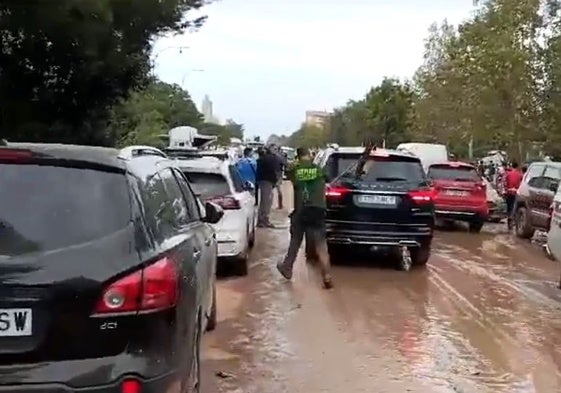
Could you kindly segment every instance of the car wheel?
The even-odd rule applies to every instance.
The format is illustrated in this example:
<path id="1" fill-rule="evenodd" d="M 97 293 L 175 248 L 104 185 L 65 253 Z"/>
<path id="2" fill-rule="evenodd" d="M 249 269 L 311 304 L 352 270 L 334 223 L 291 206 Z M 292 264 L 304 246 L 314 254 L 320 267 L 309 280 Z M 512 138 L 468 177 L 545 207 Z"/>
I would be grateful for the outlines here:
<path id="1" fill-rule="evenodd" d="M 252 249 L 254 247 L 255 243 L 255 225 L 253 225 L 251 233 L 250 232 L 249 237 L 248 244 L 250 249 Z"/>
<path id="2" fill-rule="evenodd" d="M 516 228 L 516 235 L 520 238 L 527 239 L 531 239 L 534 234 L 534 230 L 529 222 L 528 216 L 528 212 L 526 207 L 519 207 L 516 212 L 515 226 Z"/>
<path id="3" fill-rule="evenodd" d="M 425 266 L 427 263 L 430 257 L 431 252 L 431 248 L 430 244 L 426 244 L 412 250 L 411 249 L 411 254 L 412 264 L 415 266 Z"/>
<path id="4" fill-rule="evenodd" d="M 485 222 L 477 220 L 479 221 L 474 221 L 469 223 L 469 232 L 475 233 L 479 233 L 481 230 Z"/>
<path id="5" fill-rule="evenodd" d="M 210 312 L 207 323 L 206 330 L 207 331 L 211 331 L 215 330 L 217 323 L 217 309 L 216 288 L 216 279 L 214 279 L 212 289 L 212 303 Z"/>
<path id="6" fill-rule="evenodd" d="M 201 312 L 199 312 L 197 318 L 196 324 L 195 341 L 193 345 L 193 354 L 192 365 L 189 378 L 186 389 L 185 393 L 200 393 L 201 390 L 200 385 L 201 380 L 200 359 L 201 337 Z"/>

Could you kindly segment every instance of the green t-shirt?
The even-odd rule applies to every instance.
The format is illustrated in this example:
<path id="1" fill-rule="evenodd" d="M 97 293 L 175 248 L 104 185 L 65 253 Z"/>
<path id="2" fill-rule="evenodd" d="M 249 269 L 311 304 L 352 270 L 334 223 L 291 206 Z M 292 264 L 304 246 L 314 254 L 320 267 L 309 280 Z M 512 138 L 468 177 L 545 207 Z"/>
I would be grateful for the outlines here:
<path id="1" fill-rule="evenodd" d="M 310 161 L 299 161 L 290 167 L 287 173 L 288 180 L 292 180 L 294 192 L 294 210 L 299 211 L 305 207 L 311 207 L 326 208 L 325 193 L 326 177 L 324 171 Z"/>

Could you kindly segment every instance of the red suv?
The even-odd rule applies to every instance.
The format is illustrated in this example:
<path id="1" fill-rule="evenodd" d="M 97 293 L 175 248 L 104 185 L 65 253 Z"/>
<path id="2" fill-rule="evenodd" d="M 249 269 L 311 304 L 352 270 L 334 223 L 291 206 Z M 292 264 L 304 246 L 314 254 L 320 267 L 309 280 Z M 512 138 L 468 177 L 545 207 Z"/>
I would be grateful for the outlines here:
<path id="1" fill-rule="evenodd" d="M 435 213 L 438 218 L 468 222 L 470 231 L 475 232 L 479 232 L 489 215 L 486 193 L 486 186 L 478 174 L 474 166 L 468 163 L 456 162 L 447 162 L 431 165 L 428 170 L 428 177 L 433 181 L 434 189 L 434 195 Z"/>

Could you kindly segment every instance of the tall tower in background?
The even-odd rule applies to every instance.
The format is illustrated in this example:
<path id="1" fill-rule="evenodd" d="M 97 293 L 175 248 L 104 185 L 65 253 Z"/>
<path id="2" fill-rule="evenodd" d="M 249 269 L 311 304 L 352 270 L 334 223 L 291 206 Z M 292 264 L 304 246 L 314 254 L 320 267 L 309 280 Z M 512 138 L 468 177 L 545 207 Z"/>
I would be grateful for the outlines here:
<path id="1" fill-rule="evenodd" d="M 208 123 L 212 123 L 214 121 L 213 110 L 213 104 L 208 95 L 205 95 L 204 99 L 203 99 L 201 107 L 201 111 L 204 117 L 204 121 Z"/>

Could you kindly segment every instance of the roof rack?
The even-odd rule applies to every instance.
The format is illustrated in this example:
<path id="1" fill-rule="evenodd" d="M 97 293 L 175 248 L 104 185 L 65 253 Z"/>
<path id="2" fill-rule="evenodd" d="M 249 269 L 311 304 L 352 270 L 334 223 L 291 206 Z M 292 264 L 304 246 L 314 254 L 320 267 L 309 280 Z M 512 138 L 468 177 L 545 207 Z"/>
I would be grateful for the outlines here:
<path id="1" fill-rule="evenodd" d="M 132 159 L 136 157 L 145 156 L 158 156 L 164 158 L 169 158 L 164 152 L 159 149 L 155 148 L 151 146 L 139 145 L 135 145 L 133 146 L 129 146 L 121 149 L 118 155 L 118 158 L 126 160 Z"/>

